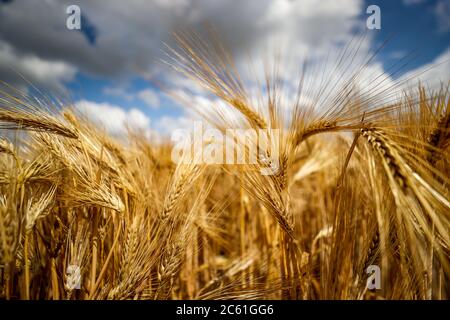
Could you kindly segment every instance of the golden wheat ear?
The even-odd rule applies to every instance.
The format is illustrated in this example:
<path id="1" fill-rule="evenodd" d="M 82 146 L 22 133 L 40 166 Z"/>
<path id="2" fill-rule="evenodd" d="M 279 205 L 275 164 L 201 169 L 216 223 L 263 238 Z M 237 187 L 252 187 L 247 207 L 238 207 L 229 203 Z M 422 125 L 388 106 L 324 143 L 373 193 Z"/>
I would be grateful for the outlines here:
<path id="1" fill-rule="evenodd" d="M 40 99 L 36 96 L 26 93 L 3 82 L 0 82 L 0 129 L 19 130 L 44 131 L 72 138 L 78 138 L 76 130 L 66 121 L 58 115 L 58 108 L 56 102 L 47 97 Z"/>
<path id="2" fill-rule="evenodd" d="M 11 142 L 10 142 L 6 139 L 0 137 L 0 153 L 3 153 L 13 155 L 14 153 L 14 147 Z"/>
<path id="3" fill-rule="evenodd" d="M 240 75 L 237 70 L 232 56 L 226 49 L 212 29 L 210 29 L 208 35 L 208 43 L 195 33 L 188 34 L 184 32 L 179 32 L 175 34 L 175 39 L 177 44 L 177 48 L 168 48 L 167 53 L 169 60 L 167 63 L 175 70 L 201 86 L 202 88 L 215 95 L 241 113 L 252 127 L 264 129 L 268 127 L 267 123 L 263 116 L 250 105 L 245 87 Z"/>

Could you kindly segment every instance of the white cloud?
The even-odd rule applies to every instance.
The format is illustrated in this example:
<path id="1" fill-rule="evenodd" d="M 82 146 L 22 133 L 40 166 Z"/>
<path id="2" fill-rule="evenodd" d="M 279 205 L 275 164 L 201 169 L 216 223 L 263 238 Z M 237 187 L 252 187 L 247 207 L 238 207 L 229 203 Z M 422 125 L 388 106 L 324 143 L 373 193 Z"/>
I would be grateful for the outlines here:
<path id="1" fill-rule="evenodd" d="M 19 81 L 21 75 L 25 76 L 26 80 L 30 81 L 33 83 L 45 86 L 47 89 L 51 89 L 59 91 L 64 91 L 64 83 L 73 79 L 76 73 L 76 68 L 71 65 L 61 61 L 42 59 L 32 54 L 23 55 L 18 53 L 8 44 L 0 40 L 0 73 L 2 74 L 2 80 L 6 80 L 3 77 L 11 77 L 13 81 L 9 81 L 13 84 Z"/>
<path id="2" fill-rule="evenodd" d="M 178 0 L 174 1 L 158 0 L 149 1 L 137 0 L 130 0 L 125 3 L 121 0 L 109 0 L 107 5 L 97 1 L 84 1 L 80 4 L 81 10 L 98 32 L 95 44 L 91 45 L 82 33 L 68 30 L 65 26 L 65 7 L 72 2 L 68 0 L 42 2 L 38 7 L 33 0 L 21 0 L 0 6 L 0 38 L 9 43 L 21 54 L 32 54 L 44 60 L 55 61 L 60 60 L 77 67 L 79 71 L 93 75 L 121 78 L 152 73 L 157 66 L 155 62 L 162 58 L 163 43 L 173 44 L 172 31 L 190 28 L 205 31 L 204 22 L 211 22 L 220 35 L 228 41 L 227 45 L 239 59 L 246 57 L 249 50 L 262 54 L 269 39 L 278 39 L 285 44 L 289 44 L 289 51 L 297 58 L 299 52 L 304 52 L 312 47 L 348 38 L 351 28 L 354 27 L 362 10 L 363 0 L 304 0 L 300 1 L 282 0 L 237 0 L 221 1 L 199 0 Z"/>
<path id="3" fill-rule="evenodd" d="M 118 86 L 120 87 L 107 87 L 103 89 L 103 93 L 110 96 L 119 97 L 124 99 L 128 101 L 130 101 L 134 99 L 134 95 L 128 92 L 126 88 L 124 87 Z"/>
<path id="4" fill-rule="evenodd" d="M 149 89 L 145 89 L 145 90 L 140 91 L 137 96 L 149 107 L 155 109 L 159 108 L 160 104 L 160 101 L 158 93 L 153 90 Z"/>
<path id="5" fill-rule="evenodd" d="M 194 119 L 187 116 L 181 116 L 177 117 L 171 116 L 164 116 L 159 118 L 155 125 L 154 129 L 163 135 L 171 137 L 170 136 L 175 130 L 182 129 L 192 130 L 194 123 Z"/>
<path id="6" fill-rule="evenodd" d="M 446 0 L 442 0 L 438 1 L 434 9 L 434 10 L 437 20 L 439 28 L 439 31 L 443 32 L 447 32 L 450 31 L 450 1 Z"/>
<path id="7" fill-rule="evenodd" d="M 403 75 L 400 80 L 409 80 L 408 84 L 412 86 L 417 86 L 419 80 L 433 88 L 438 88 L 442 82 L 445 84 L 450 80 L 450 46 L 445 51 L 433 60 L 432 62 L 410 71 Z"/>
<path id="8" fill-rule="evenodd" d="M 390 59 L 394 59 L 399 60 L 405 57 L 406 57 L 408 52 L 403 50 L 395 50 L 390 53 L 389 56 Z"/>
<path id="9" fill-rule="evenodd" d="M 141 111 L 135 108 L 126 110 L 119 106 L 106 103 L 101 103 L 85 100 L 83 100 L 76 102 L 75 107 L 91 120 L 103 126 L 108 132 L 117 137 L 124 138 L 127 134 L 127 129 L 143 131 L 147 135 L 151 134 L 150 127 L 151 119 Z"/>

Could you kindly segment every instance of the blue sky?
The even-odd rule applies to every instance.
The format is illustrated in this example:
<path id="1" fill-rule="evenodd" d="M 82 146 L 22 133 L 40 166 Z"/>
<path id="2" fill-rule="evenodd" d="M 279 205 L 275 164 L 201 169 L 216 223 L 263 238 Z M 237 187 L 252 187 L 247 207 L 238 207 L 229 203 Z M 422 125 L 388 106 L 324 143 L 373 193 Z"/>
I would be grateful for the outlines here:
<path id="1" fill-rule="evenodd" d="M 367 17 L 366 8 L 373 3 L 381 8 L 381 30 L 369 30 L 365 51 L 372 52 L 388 37 L 393 36 L 373 62 L 373 71 L 388 72 L 390 66 L 410 53 L 414 54 L 402 71 L 391 75 L 393 81 L 450 57 L 450 0 L 397 0 L 383 1 L 361 0 L 262 0 L 234 1 L 180 0 L 124 1 L 114 0 L 80 1 L 50 0 L 39 2 L 28 0 L 0 0 L 0 79 L 18 86 L 23 85 L 17 71 L 39 86 L 69 97 L 74 104 L 85 104 L 87 112 L 105 124 L 116 122 L 148 126 L 160 131 L 179 125 L 189 116 L 185 109 L 161 91 L 156 83 L 168 83 L 171 89 L 180 91 L 193 89 L 190 84 L 168 70 L 161 63 L 163 43 L 172 44 L 171 31 L 186 28 L 201 29 L 205 21 L 211 23 L 229 41 L 229 45 L 239 63 L 245 64 L 244 51 L 252 50 L 252 58 L 258 60 L 269 47 L 283 42 L 291 58 L 290 63 L 300 65 L 305 53 L 314 52 L 319 64 L 327 52 L 342 51 L 342 46 L 364 28 Z M 82 31 L 67 30 L 65 9 L 72 4 L 80 5 L 82 16 Z M 449 80 L 448 64 L 428 74 L 425 80 Z M 198 93 L 192 101 L 202 101 L 204 94 Z"/>
<path id="2" fill-rule="evenodd" d="M 414 53 L 414 59 L 405 68 L 405 72 L 414 69 L 431 62 L 450 46 L 450 25 L 448 13 L 450 2 L 440 2 L 436 0 L 384 1 L 380 1 L 366 0 L 366 5 L 376 4 L 380 7 L 382 15 L 382 28 L 377 32 L 376 40 L 374 43 L 374 47 L 381 44 L 387 37 L 392 36 L 392 40 L 388 44 L 385 50 L 382 51 L 379 57 L 385 67 L 386 67 L 397 61 L 399 57 L 402 57 L 409 53 Z M 442 10 L 442 15 L 448 15 L 440 18 L 438 11 Z M 439 8 L 446 6 L 446 12 Z"/>
<path id="3" fill-rule="evenodd" d="M 151 82 L 139 77 L 133 77 L 127 80 L 125 84 L 121 81 L 117 81 L 109 79 L 105 79 L 80 73 L 66 85 L 70 93 L 70 99 L 76 101 L 82 99 L 99 102 L 106 102 L 120 106 L 126 109 L 137 107 L 149 114 L 153 118 L 158 118 L 168 114 L 178 114 L 180 111 L 177 105 L 163 93 L 158 96 L 159 102 L 159 107 L 149 107 L 148 104 L 135 96 L 139 93 L 148 89 L 156 91 L 160 89 Z M 108 88 L 113 88 L 118 86 L 123 87 L 127 93 L 123 94 L 121 93 L 115 94 L 108 91 Z"/>

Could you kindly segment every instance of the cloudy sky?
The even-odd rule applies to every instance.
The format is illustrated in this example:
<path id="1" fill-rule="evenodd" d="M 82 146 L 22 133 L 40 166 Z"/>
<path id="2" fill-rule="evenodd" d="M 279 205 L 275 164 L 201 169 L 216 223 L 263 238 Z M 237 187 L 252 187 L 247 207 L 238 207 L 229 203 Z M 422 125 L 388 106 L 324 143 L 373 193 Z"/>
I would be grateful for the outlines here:
<path id="1" fill-rule="evenodd" d="M 192 85 L 170 70 L 161 61 L 164 57 L 164 42 L 173 46 L 172 31 L 189 28 L 201 31 L 206 22 L 211 24 L 226 41 L 239 65 L 245 65 L 249 60 L 258 62 L 275 48 L 280 50 L 293 70 L 301 65 L 304 59 L 313 57 L 317 66 L 331 54 L 337 52 L 366 27 L 367 7 L 375 3 L 381 10 L 381 30 L 370 30 L 361 46 L 361 52 L 373 52 L 389 37 L 389 42 L 371 63 L 370 68 L 376 73 L 386 72 L 392 82 L 427 69 L 434 64 L 438 66 L 421 75 L 426 82 L 447 81 L 450 77 L 450 0 L 392 0 L 388 1 L 362 0 L 129 0 L 70 0 L 0 0 L 0 79 L 19 87 L 27 85 L 19 74 L 39 87 L 61 96 L 68 96 L 74 104 L 101 123 L 110 131 L 120 135 L 125 132 L 125 125 L 166 133 L 175 128 L 186 125 L 190 116 L 186 109 L 160 90 L 155 83 L 163 83 L 180 92 L 188 91 L 198 103 L 206 103 L 203 93 L 192 90 Z M 66 26 L 66 8 L 74 3 L 81 8 L 81 30 L 68 30 Z M 400 59 L 411 54 L 412 58 L 399 70 L 391 67 Z"/>

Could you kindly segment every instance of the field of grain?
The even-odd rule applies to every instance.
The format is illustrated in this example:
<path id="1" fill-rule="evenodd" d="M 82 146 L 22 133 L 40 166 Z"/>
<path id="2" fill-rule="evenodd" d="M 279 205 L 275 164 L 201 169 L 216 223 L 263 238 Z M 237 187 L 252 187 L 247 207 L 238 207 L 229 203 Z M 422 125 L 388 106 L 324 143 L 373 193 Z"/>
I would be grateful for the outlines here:
<path id="1" fill-rule="evenodd" d="M 294 104 L 292 114 L 286 115 L 280 107 L 281 93 L 274 74 L 269 74 L 259 107 L 255 106 L 226 49 L 214 43 L 208 44 L 193 36 L 178 35 L 178 47 L 169 50 L 171 66 L 222 100 L 240 119 L 233 124 L 220 111 L 207 113 L 209 123 L 223 132 L 230 128 L 277 129 L 282 133 L 278 150 L 268 150 L 277 155 L 278 171 L 272 175 L 262 175 L 260 169 L 268 163 L 213 165 L 187 161 L 177 165 L 171 159 L 170 142 L 154 143 L 132 129 L 126 142 L 111 136 L 69 106 L 60 104 L 43 93 L 22 92 L 3 83 L 0 95 L 0 127 L 3 133 L 0 143 L 0 299 L 449 299 L 450 198 L 449 187 L 450 100 L 448 83 L 435 90 L 416 83 L 407 89 L 380 86 L 365 91 L 356 88 L 358 65 L 353 75 L 336 83 L 324 83 L 324 88 L 339 87 L 330 97 L 320 89 L 314 105 Z M 381 287 L 372 289 L 367 286 L 369 266 L 379 266 Z M 306 85 L 300 79 L 298 92 Z"/>

